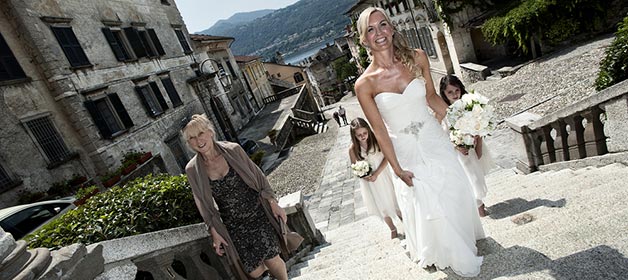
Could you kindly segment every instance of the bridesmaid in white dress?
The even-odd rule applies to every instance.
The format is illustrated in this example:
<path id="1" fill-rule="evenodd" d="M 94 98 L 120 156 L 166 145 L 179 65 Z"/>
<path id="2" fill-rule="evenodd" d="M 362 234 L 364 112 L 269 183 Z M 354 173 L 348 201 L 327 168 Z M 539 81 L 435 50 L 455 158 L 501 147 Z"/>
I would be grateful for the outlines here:
<path id="1" fill-rule="evenodd" d="M 478 208 L 478 212 L 481 217 L 485 217 L 488 214 L 483 201 L 488 192 L 485 180 L 485 176 L 494 166 L 493 162 L 485 143 L 481 137 L 476 137 L 474 149 L 468 149 L 461 147 L 455 147 L 459 152 L 458 157 L 471 183 Z M 440 95 L 447 105 L 450 105 L 459 99 L 467 92 L 464 85 L 456 76 L 450 74 L 441 78 L 439 87 Z M 448 124 L 445 117 L 442 124 L 447 132 L 449 124 Z"/>
<path id="2" fill-rule="evenodd" d="M 358 161 L 366 160 L 373 170 L 370 175 L 359 179 L 362 196 L 369 215 L 378 216 L 387 224 L 391 231 L 391 239 L 397 238 L 398 231 L 391 217 L 398 216 L 401 220 L 401 215 L 398 206 L 392 181 L 392 177 L 388 167 L 388 162 L 384 157 L 369 125 L 363 118 L 356 118 L 350 122 L 350 130 L 352 143 L 349 149 L 349 154 L 352 165 Z"/>
<path id="3" fill-rule="evenodd" d="M 399 194 L 399 204 L 404 219 L 407 247 L 413 259 L 418 259 L 421 267 L 434 265 L 441 269 L 448 267 L 461 276 L 471 277 L 479 275 L 483 258 L 477 255 L 476 240 L 484 237 L 483 231 L 470 184 L 457 158 L 457 153 L 439 122 L 445 115 L 447 104 L 436 94 L 430 72 L 429 60 L 424 51 L 410 49 L 401 34 L 397 33 L 385 11 L 379 8 L 369 7 L 362 12 L 357 23 L 361 43 L 368 49 L 372 62 L 356 82 L 355 87 L 359 103 L 372 128 L 382 151 L 396 176 L 392 183 L 403 187 Z M 428 106 L 434 111 L 435 116 L 430 113 Z"/>

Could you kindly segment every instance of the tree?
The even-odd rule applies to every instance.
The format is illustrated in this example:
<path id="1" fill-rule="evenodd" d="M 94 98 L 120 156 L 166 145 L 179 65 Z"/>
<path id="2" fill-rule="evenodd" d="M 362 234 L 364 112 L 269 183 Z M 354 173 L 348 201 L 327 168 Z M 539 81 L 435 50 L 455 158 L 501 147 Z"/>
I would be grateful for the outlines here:
<path id="1" fill-rule="evenodd" d="M 625 17 L 619 27 L 616 33 L 616 37 L 609 47 L 605 50 L 605 56 L 600 63 L 600 72 L 596 80 L 595 85 L 597 90 L 601 90 L 624 80 L 628 79 L 628 17 Z"/>
<path id="2" fill-rule="evenodd" d="M 332 65 L 336 73 L 337 78 L 339 81 L 344 83 L 345 81 L 350 80 L 357 78 L 358 74 L 358 70 L 356 65 L 352 62 L 345 56 L 344 56 L 334 61 Z"/>

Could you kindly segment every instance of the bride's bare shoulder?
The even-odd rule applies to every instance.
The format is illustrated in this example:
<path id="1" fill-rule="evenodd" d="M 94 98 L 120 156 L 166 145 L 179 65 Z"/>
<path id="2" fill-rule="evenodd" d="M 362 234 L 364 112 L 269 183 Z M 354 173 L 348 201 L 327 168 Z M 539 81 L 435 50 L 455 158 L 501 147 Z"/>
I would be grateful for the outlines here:
<path id="1" fill-rule="evenodd" d="M 376 76 L 372 73 L 367 72 L 369 71 L 365 71 L 356 81 L 355 86 L 356 94 L 364 94 L 373 95 L 373 92 L 375 88 L 375 82 Z"/>

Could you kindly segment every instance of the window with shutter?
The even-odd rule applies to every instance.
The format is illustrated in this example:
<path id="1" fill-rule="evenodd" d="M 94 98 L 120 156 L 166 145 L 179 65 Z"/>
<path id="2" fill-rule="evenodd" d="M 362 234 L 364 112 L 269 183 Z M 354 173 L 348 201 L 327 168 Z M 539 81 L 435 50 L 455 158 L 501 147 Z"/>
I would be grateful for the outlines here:
<path id="1" fill-rule="evenodd" d="M 173 107 L 177 107 L 183 105 L 183 103 L 181 100 L 179 95 L 170 78 L 166 78 L 162 78 L 161 80 L 164 87 L 173 105 Z"/>
<path id="2" fill-rule="evenodd" d="M 128 27 L 123 29 L 125 34 L 134 53 L 137 58 L 146 57 L 147 53 L 144 45 L 143 44 L 139 34 L 136 28 L 132 27 Z"/>
<path id="3" fill-rule="evenodd" d="M 130 50 L 127 45 L 123 35 L 120 30 L 113 30 L 107 27 L 103 27 L 102 31 L 105 37 L 118 61 L 126 61 L 134 59 L 130 54 Z"/>
<path id="4" fill-rule="evenodd" d="M 147 31 L 149 35 L 154 47 L 155 47 L 158 54 L 161 55 L 165 55 L 165 52 L 163 48 L 154 29 L 147 29 Z"/>
<path id="5" fill-rule="evenodd" d="M 187 41 L 186 37 L 180 29 L 175 29 L 175 32 L 178 39 L 185 54 L 188 54 L 193 52 L 190 47 Z"/>
<path id="6" fill-rule="evenodd" d="M 165 140 L 165 141 L 167 145 L 170 149 L 172 153 L 175 157 L 176 161 L 182 172 L 185 171 L 185 168 L 189 160 L 185 151 L 184 145 L 183 144 L 179 136 L 179 134 L 178 134 L 173 137 L 169 139 Z"/>
<path id="7" fill-rule="evenodd" d="M 71 27 L 65 27 L 51 26 L 51 31 L 52 29 L 54 35 L 61 47 L 66 57 L 70 63 L 71 67 L 79 67 L 92 66 L 88 59 L 85 53 L 73 31 Z"/>
<path id="8" fill-rule="evenodd" d="M 168 109 L 168 106 L 156 83 L 151 81 L 148 85 L 136 86 L 135 89 L 141 102 L 145 109 L 147 113 L 150 117 L 156 117 L 164 113 L 165 110 Z"/>
<path id="9" fill-rule="evenodd" d="M 147 54 L 148 57 L 154 57 L 158 56 L 156 49 L 153 44 L 151 39 L 148 34 L 145 30 L 137 30 L 138 34 Z"/>
<path id="10" fill-rule="evenodd" d="M 84 103 L 87 110 L 99 131 L 101 135 L 104 139 L 111 139 L 121 134 L 129 128 L 133 126 L 133 123 L 124 106 L 116 93 L 111 93 L 106 95 L 106 97 L 95 100 L 89 100 Z"/>
<path id="11" fill-rule="evenodd" d="M 0 35 L 0 81 L 17 80 L 26 78 L 26 76 L 11 50 L 1 34 Z"/>

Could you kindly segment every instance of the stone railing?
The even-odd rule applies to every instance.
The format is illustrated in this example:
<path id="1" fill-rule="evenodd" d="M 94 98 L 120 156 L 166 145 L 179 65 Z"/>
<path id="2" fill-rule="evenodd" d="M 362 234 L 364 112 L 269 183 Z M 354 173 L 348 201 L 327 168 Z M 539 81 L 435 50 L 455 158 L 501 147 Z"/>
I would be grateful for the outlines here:
<path id="1" fill-rule="evenodd" d="M 318 114 L 317 114 L 313 112 L 293 108 L 292 111 L 293 116 L 297 118 L 306 120 L 310 120 L 314 122 L 318 121 L 317 118 Z"/>
<path id="2" fill-rule="evenodd" d="M 292 130 L 294 125 L 292 121 L 291 122 L 292 118 L 291 116 L 286 116 L 285 120 L 283 121 L 283 125 L 277 136 L 275 143 L 278 149 L 280 150 L 284 148 L 290 141 L 292 134 Z"/>
<path id="3" fill-rule="evenodd" d="M 25 241 L 14 241 L 11 235 L 6 233 L 0 229 L 0 279 L 114 279 L 118 280 L 133 279 L 235 279 L 226 258 L 217 256 L 211 247 L 211 238 L 203 223 L 111 240 L 89 245 L 75 244 L 52 252 L 44 248 L 27 250 Z M 280 198 L 279 203 L 286 211 L 290 228 L 304 237 L 303 244 L 285 260 L 288 268 L 315 247 L 325 242 L 321 232 L 316 229 L 307 209 L 304 205 L 301 191 Z"/>
<path id="4" fill-rule="evenodd" d="M 268 104 L 277 101 L 282 100 L 282 99 L 300 92 L 300 87 L 296 87 L 290 88 L 273 95 L 263 98 L 263 100 L 264 104 Z"/>
<path id="5" fill-rule="evenodd" d="M 578 160 L 609 154 L 615 155 L 597 158 L 601 165 L 619 161 L 626 161 L 628 150 L 628 80 L 610 87 L 574 104 L 543 117 L 529 113 L 525 113 L 506 119 L 506 123 L 516 132 L 521 135 L 519 146 L 524 148 L 521 157 L 517 163 L 517 167 L 524 172 L 531 172 L 539 170 L 543 166 L 561 164 L 560 166 L 578 166 Z M 586 165 L 596 165 L 590 162 Z"/>

